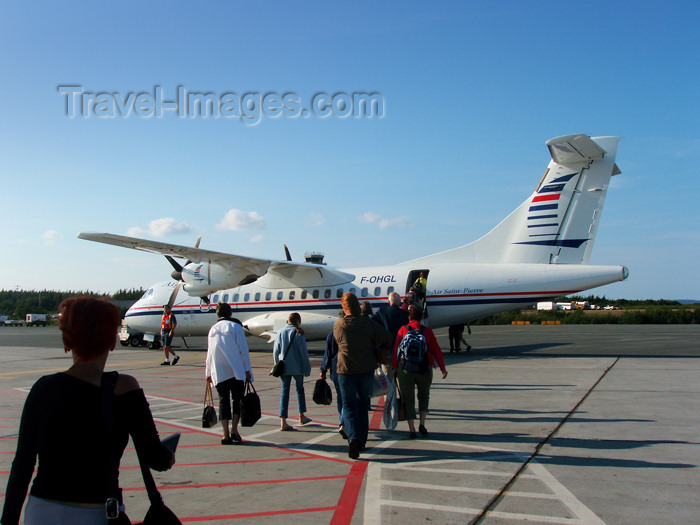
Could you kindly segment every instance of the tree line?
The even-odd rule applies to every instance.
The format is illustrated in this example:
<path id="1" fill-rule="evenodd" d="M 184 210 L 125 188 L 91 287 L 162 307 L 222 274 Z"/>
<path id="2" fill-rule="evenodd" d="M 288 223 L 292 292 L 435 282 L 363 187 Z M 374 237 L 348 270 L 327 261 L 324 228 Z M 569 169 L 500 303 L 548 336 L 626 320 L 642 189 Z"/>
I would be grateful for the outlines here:
<path id="1" fill-rule="evenodd" d="M 604 296 L 591 295 L 587 296 L 574 296 L 556 298 L 553 302 L 587 301 L 600 307 L 611 306 L 621 307 L 622 311 L 603 311 L 587 312 L 580 310 L 571 311 L 553 310 L 528 310 L 518 309 L 502 313 L 475 321 L 474 325 L 485 325 L 494 324 L 499 325 L 522 321 L 526 321 L 532 324 L 541 324 L 542 322 L 557 321 L 563 324 L 700 324 L 700 310 L 698 303 L 687 305 L 671 300 L 646 300 L 608 299 Z"/>
<path id="2" fill-rule="evenodd" d="M 45 290 L 36 291 L 14 290 L 0 290 L 0 314 L 12 319 L 24 319 L 27 313 L 56 314 L 60 303 L 65 299 L 72 296 L 81 295 L 104 298 L 110 300 L 136 300 L 143 295 L 144 289 L 121 289 L 113 294 L 104 294 L 87 291 L 67 291 Z"/>

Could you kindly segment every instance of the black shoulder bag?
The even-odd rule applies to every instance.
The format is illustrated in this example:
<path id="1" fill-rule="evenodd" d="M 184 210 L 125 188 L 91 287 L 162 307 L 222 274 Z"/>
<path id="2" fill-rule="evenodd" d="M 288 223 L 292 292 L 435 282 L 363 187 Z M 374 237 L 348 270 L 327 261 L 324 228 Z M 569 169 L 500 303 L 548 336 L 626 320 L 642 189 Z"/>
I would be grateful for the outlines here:
<path id="1" fill-rule="evenodd" d="M 291 346 L 295 336 L 296 336 L 297 332 L 295 331 L 290 339 L 289 345 L 283 351 L 278 362 L 274 365 L 269 374 L 274 377 L 279 377 L 284 375 L 284 369 L 285 367 L 284 358 L 286 355 L 286 353 Z"/>
<path id="2" fill-rule="evenodd" d="M 137 454 L 144 482 L 151 505 L 143 521 L 134 525 L 182 525 L 176 515 L 163 503 L 162 498 L 157 488 L 149 467 L 137 449 Z M 108 434 L 107 440 L 110 445 L 111 457 L 116 457 L 114 437 L 113 404 L 114 391 L 118 377 L 118 372 L 104 373 L 101 384 L 102 398 L 102 411 L 103 421 Z M 119 507 L 122 503 L 121 492 L 115 480 L 110 496 L 107 500 L 105 509 L 109 525 L 132 525 L 126 513 L 120 511 Z"/>

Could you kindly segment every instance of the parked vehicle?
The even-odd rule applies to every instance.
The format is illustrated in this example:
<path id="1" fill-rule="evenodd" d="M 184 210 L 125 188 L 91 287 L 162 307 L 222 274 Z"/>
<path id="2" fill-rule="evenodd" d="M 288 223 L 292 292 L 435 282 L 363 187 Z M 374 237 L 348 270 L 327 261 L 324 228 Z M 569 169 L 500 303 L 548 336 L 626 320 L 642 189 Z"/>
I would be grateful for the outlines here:
<path id="1" fill-rule="evenodd" d="M 25 322 L 26 326 L 46 326 L 47 322 L 47 314 L 40 314 L 30 313 L 26 315 L 26 320 Z"/>
<path id="2" fill-rule="evenodd" d="M 575 309 L 574 304 L 573 302 L 559 302 L 561 303 L 556 303 L 559 309 L 564 310 L 573 310 Z"/>
<path id="3" fill-rule="evenodd" d="M 120 343 L 124 346 L 138 347 L 144 344 L 143 337 L 143 333 L 137 331 L 132 329 L 127 325 L 123 321 L 119 333 Z"/>
<path id="4" fill-rule="evenodd" d="M 545 301 L 543 302 L 538 302 L 537 305 L 537 310 L 557 310 L 558 308 L 557 303 L 555 303 L 551 301 Z"/>

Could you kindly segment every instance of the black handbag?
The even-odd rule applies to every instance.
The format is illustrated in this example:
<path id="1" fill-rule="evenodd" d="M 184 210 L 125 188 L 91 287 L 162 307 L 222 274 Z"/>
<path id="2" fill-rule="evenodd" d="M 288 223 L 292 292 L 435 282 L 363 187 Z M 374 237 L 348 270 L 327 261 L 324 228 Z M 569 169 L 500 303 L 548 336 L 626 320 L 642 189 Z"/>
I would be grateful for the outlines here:
<path id="1" fill-rule="evenodd" d="M 318 379 L 315 384 L 313 395 L 313 400 L 316 404 L 321 405 L 330 405 L 332 402 L 332 392 L 330 387 L 327 382 L 323 379 Z"/>
<path id="2" fill-rule="evenodd" d="M 211 383 L 207 382 L 205 390 L 204 407 L 202 417 L 202 428 L 210 428 L 214 426 L 217 422 L 217 416 L 216 411 L 213 405 L 213 395 Z"/>
<path id="3" fill-rule="evenodd" d="M 164 503 L 160 494 L 157 488 L 150 469 L 146 463 L 142 459 L 137 449 L 137 454 L 139 458 L 139 462 L 147 492 L 151 504 L 143 521 L 140 525 L 182 525 L 181 521 L 177 517 Z"/>
<path id="4" fill-rule="evenodd" d="M 290 340 L 288 347 L 284 349 L 280 358 L 276 364 L 272 368 L 269 374 L 274 377 L 279 377 L 284 375 L 284 370 L 285 366 L 284 359 L 285 355 L 292 343 L 297 332 L 295 331 Z"/>
<path id="5" fill-rule="evenodd" d="M 270 375 L 274 377 L 279 377 L 283 375 L 284 373 L 284 368 L 285 364 L 283 359 L 280 359 L 272 368 L 269 374 Z"/>
<path id="6" fill-rule="evenodd" d="M 261 408 L 260 399 L 251 381 L 246 381 L 246 391 L 241 401 L 240 418 L 240 422 L 243 427 L 252 427 L 261 417 Z"/>
<path id="7" fill-rule="evenodd" d="M 177 517 L 163 502 L 148 465 L 143 459 L 140 452 L 136 449 L 140 467 L 149 499 L 151 504 L 143 522 L 138 522 L 133 525 L 183 525 Z M 101 387 L 102 401 L 102 412 L 103 422 L 108 433 L 110 450 L 113 454 L 116 452 L 113 434 L 114 430 L 113 421 L 113 404 L 112 400 L 118 377 L 117 371 L 103 375 Z M 126 513 L 118 511 L 118 503 L 122 498 L 111 497 L 107 499 L 106 507 L 107 519 L 108 523 L 116 525 L 132 525 Z M 121 491 L 116 485 L 111 491 L 114 496 L 121 495 Z"/>

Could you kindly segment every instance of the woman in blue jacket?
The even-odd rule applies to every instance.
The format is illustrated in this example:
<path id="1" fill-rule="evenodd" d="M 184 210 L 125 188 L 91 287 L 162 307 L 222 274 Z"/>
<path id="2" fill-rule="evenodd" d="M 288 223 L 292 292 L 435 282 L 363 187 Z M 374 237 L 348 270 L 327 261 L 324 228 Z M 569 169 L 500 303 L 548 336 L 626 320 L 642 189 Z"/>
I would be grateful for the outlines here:
<path id="1" fill-rule="evenodd" d="M 295 312 L 290 314 L 288 322 L 283 329 L 278 332 L 274 345 L 273 356 L 275 365 L 280 360 L 284 360 L 284 373 L 280 377 L 282 388 L 281 387 L 280 407 L 281 431 L 291 431 L 295 429 L 287 423 L 291 381 L 294 377 L 296 389 L 299 414 L 299 421 L 302 425 L 311 422 L 311 418 L 305 417 L 306 405 L 303 380 L 310 375 L 311 370 L 306 341 L 303 330 L 300 328 L 301 320 L 300 314 Z"/>

